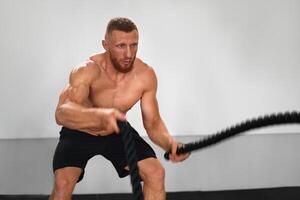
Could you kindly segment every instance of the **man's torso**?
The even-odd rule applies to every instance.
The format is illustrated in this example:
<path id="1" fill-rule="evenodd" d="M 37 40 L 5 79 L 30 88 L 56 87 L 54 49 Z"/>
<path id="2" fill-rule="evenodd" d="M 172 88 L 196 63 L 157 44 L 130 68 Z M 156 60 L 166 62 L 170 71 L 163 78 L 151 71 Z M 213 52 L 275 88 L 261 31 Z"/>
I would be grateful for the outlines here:
<path id="1" fill-rule="evenodd" d="M 103 65 L 104 56 L 100 54 L 95 55 L 90 58 L 96 64 L 95 67 L 99 67 L 100 71 L 99 75 L 95 78 L 91 84 L 90 89 L 89 96 L 89 100 L 92 106 L 92 107 L 111 108 L 115 108 L 125 113 L 138 102 L 141 98 L 146 87 L 147 71 L 150 67 L 138 59 L 135 60 L 133 70 L 126 74 L 122 79 L 117 81 L 112 79 L 106 71 Z"/>

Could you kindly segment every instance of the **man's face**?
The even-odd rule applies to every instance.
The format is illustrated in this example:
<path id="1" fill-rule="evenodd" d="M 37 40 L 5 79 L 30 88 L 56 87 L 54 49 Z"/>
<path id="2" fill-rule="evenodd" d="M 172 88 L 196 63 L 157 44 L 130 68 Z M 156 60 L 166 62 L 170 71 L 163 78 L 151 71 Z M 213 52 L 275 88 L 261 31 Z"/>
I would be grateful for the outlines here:
<path id="1" fill-rule="evenodd" d="M 106 39 L 105 44 L 106 42 L 105 48 L 109 54 L 112 63 L 115 69 L 120 72 L 125 73 L 130 72 L 133 67 L 134 62 L 138 48 L 138 31 L 134 30 L 128 33 L 122 31 L 114 30 Z"/>

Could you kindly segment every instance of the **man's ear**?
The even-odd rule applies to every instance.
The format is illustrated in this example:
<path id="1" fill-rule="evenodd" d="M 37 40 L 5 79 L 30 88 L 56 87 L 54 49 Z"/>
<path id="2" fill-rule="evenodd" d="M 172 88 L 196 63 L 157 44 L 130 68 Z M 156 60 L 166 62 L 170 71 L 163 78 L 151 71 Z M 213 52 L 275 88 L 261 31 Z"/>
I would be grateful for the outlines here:
<path id="1" fill-rule="evenodd" d="M 102 45 L 103 47 L 107 52 L 108 48 L 108 42 L 106 40 L 102 40 Z"/>

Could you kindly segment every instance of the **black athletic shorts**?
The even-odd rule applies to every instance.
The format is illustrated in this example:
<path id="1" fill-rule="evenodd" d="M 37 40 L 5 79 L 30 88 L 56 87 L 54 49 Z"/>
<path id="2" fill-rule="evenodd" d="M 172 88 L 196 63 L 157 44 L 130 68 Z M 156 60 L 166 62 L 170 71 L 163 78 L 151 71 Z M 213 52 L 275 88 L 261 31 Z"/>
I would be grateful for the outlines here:
<path id="1" fill-rule="evenodd" d="M 94 136 L 90 134 L 80 131 L 69 129 L 65 127 L 61 128 L 59 142 L 56 148 L 53 160 L 53 172 L 58 169 L 66 167 L 78 167 L 82 169 L 82 172 L 77 182 L 81 181 L 84 175 L 84 170 L 89 159 L 96 155 L 102 155 L 112 163 L 116 170 L 120 178 L 122 178 L 128 175 L 129 171 L 125 169 L 127 163 L 125 154 L 124 147 L 121 137 L 122 131 L 118 134 L 111 134 L 107 136 Z M 139 135 L 136 130 L 127 123 L 128 126 L 130 126 L 131 134 L 133 134 L 135 142 L 138 161 L 151 157 L 156 158 L 156 154 L 149 144 L 146 143 Z"/>

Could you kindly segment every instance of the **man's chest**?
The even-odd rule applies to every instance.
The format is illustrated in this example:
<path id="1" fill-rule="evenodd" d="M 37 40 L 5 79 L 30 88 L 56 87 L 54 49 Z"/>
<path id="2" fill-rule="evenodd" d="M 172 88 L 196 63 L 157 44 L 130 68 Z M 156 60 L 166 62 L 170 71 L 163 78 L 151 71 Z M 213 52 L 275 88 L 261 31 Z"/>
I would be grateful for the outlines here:
<path id="1" fill-rule="evenodd" d="M 136 80 L 131 80 L 133 79 L 121 81 L 117 83 L 106 78 L 102 78 L 95 81 L 90 88 L 90 99 L 92 103 L 95 107 L 116 108 L 126 113 L 137 101 L 139 101 L 143 93 L 143 86 L 140 81 Z"/>

